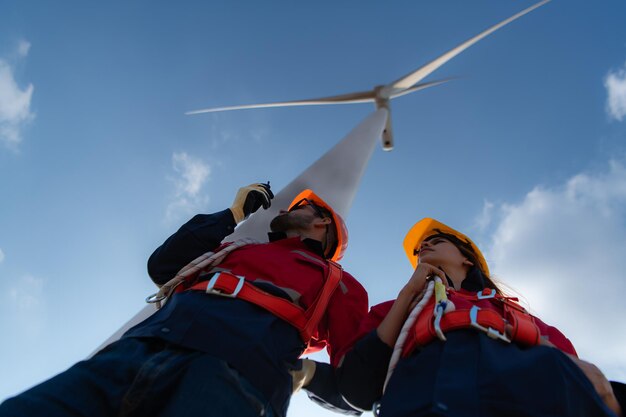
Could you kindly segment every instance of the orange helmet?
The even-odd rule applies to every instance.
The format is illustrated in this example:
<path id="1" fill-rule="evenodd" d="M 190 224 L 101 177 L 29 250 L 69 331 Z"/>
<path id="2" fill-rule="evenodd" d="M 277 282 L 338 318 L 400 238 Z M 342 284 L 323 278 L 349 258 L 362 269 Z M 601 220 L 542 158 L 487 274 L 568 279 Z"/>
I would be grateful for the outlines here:
<path id="1" fill-rule="evenodd" d="M 461 241 L 464 245 L 468 245 L 474 253 L 479 264 L 478 265 L 482 272 L 489 276 L 489 269 L 486 261 L 480 250 L 468 237 L 461 233 L 440 222 L 431 218 L 424 218 L 418 222 L 410 229 L 405 238 L 403 244 L 406 254 L 414 268 L 417 266 L 418 258 L 416 251 L 418 251 L 421 243 L 430 236 L 441 233 L 452 235 Z"/>
<path id="2" fill-rule="evenodd" d="M 336 245 L 332 254 L 329 254 L 328 258 L 334 261 L 339 261 L 343 256 L 348 244 L 348 231 L 345 223 L 341 216 L 333 210 L 333 208 L 311 190 L 310 189 L 306 189 L 296 196 L 289 206 L 290 211 L 294 206 L 312 203 L 329 211 L 335 227 Z"/>

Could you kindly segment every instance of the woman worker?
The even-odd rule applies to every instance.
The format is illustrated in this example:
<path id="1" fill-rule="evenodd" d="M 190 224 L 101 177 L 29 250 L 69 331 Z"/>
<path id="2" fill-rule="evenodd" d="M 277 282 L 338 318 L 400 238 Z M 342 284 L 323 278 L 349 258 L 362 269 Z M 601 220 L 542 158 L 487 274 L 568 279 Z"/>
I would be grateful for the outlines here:
<path id="1" fill-rule="evenodd" d="M 378 411 L 383 417 L 421 416 L 621 416 L 621 410 L 609 383 L 596 367 L 579 359 L 570 341 L 557 329 L 530 315 L 511 298 L 506 297 L 490 277 L 487 263 L 477 246 L 463 234 L 435 220 L 426 218 L 414 225 L 405 238 L 404 247 L 415 271 L 396 299 L 373 307 L 360 329 L 357 343 L 345 356 L 338 375 L 339 390 L 351 405 L 367 410 L 378 400 Z M 414 321 L 408 315 L 419 311 Z M 396 352 L 390 363 L 394 344 Z"/>

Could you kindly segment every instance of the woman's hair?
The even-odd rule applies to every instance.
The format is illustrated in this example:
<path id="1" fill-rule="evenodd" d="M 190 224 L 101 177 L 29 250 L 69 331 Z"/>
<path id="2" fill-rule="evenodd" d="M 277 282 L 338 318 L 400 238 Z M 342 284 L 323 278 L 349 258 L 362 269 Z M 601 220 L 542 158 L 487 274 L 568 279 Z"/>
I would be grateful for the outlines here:
<path id="1" fill-rule="evenodd" d="M 456 236 L 436 229 L 437 233 L 424 239 L 426 241 L 436 237 L 441 237 L 449 241 L 455 245 L 462 255 L 466 257 L 481 274 L 485 285 L 485 287 L 495 289 L 497 294 L 501 295 L 505 295 L 504 293 L 486 271 L 483 270 L 476 254 L 471 244 L 462 240 Z"/>
<path id="2" fill-rule="evenodd" d="M 491 277 L 484 271 L 480 268 L 480 264 L 478 262 L 474 253 L 462 247 L 456 246 L 460 251 L 469 261 L 473 263 L 474 267 L 481 273 L 483 280 L 485 284 L 485 287 L 495 289 L 497 294 L 501 295 L 505 295 L 501 289 Z"/>

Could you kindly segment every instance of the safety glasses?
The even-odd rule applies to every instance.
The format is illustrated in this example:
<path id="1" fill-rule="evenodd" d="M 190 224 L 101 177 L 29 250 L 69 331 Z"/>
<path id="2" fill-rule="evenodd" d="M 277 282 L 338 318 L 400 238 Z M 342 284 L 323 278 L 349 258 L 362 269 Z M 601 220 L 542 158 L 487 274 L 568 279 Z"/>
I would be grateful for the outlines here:
<path id="1" fill-rule="evenodd" d="M 321 218 L 324 218 L 329 217 L 323 213 L 315 203 L 306 198 L 303 198 L 294 204 L 288 211 L 291 212 L 302 208 L 308 205 L 310 205 L 314 210 L 317 216 Z"/>

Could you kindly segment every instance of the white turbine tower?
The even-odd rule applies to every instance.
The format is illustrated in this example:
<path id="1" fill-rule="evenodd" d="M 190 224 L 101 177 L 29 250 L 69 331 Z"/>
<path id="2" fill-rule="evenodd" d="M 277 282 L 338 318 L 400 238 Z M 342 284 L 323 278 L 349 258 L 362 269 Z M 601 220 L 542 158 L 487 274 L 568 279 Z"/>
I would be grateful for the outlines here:
<path id="1" fill-rule="evenodd" d="M 195 114 L 247 109 L 311 105 L 341 104 L 374 102 L 377 109 L 383 108 L 390 112 L 390 106 L 389 101 L 394 98 L 450 81 L 447 79 L 423 83 L 418 83 L 450 60 L 474 44 L 502 27 L 548 2 L 549 0 L 543 0 L 528 8 L 491 27 L 447 52 L 420 68 L 387 85 L 376 86 L 372 90 L 313 99 L 231 106 L 209 108 L 187 112 L 188 115 Z M 382 146 L 384 150 L 389 151 L 393 149 L 393 138 L 391 126 L 391 118 L 389 112 L 385 128 L 382 134 Z"/>

